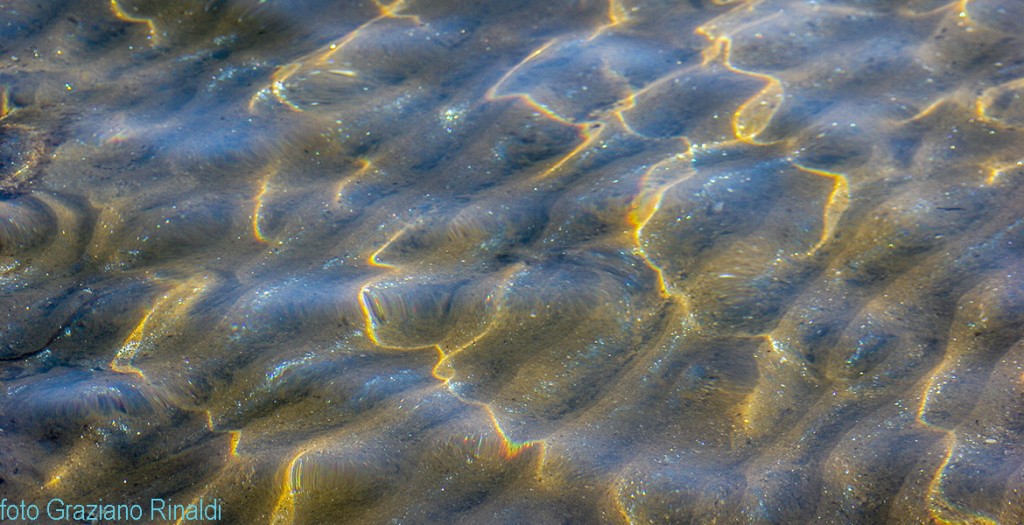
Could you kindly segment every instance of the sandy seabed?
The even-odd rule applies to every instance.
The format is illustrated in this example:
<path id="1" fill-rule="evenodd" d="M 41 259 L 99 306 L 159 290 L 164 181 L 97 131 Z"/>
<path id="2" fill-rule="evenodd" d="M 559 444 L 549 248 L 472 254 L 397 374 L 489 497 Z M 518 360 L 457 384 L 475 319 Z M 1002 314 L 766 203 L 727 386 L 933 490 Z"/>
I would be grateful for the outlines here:
<path id="1" fill-rule="evenodd" d="M 150 507 L 155 499 L 186 509 L 217 503 L 224 523 L 572 523 L 897 523 L 1023 523 L 1024 502 L 1024 3 L 1011 0 L 420 1 L 17 1 L 0 2 L 0 490 L 2 522 L 25 520 L 6 509 L 51 503 Z"/>

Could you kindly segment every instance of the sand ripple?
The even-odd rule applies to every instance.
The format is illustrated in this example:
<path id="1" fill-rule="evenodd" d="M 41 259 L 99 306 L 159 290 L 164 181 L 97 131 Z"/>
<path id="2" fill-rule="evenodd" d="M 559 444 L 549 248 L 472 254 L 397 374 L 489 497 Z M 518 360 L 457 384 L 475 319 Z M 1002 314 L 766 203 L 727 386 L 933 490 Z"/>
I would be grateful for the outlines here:
<path id="1" fill-rule="evenodd" d="M 8 500 L 144 502 L 153 497 L 222 499 L 226 523 L 1020 523 L 1024 467 L 1024 249 L 1022 8 L 1010 0 L 691 1 L 397 2 L 113 2 L 0 5 L 0 488 Z"/>

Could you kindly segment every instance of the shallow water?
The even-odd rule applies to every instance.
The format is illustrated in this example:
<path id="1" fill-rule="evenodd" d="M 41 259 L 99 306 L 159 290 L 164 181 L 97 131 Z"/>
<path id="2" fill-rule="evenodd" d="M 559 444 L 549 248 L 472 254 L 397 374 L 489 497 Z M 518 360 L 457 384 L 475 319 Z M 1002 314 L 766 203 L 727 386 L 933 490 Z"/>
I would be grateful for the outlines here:
<path id="1" fill-rule="evenodd" d="M 218 500 L 227 523 L 1024 523 L 1024 187 L 1024 5 L 1013 0 L 533 1 L 477 2 L 96 1 L 0 3 L 0 497 L 45 507 L 48 502 L 138 504 L 149 514 L 153 498 L 184 505 Z"/>

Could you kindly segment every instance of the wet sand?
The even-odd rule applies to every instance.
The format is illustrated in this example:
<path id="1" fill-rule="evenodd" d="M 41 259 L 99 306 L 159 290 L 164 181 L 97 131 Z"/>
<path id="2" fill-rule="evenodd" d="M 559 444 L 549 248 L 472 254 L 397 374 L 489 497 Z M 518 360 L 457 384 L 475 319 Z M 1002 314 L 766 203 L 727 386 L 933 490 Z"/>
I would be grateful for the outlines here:
<path id="1" fill-rule="evenodd" d="M 98 0 L 0 3 L 0 497 L 45 507 L 49 501 L 140 505 L 148 522 L 153 499 L 180 505 L 220 503 L 223 523 L 1024 523 L 1024 101 L 1024 5 L 1011 0 L 656 1 L 338 2 Z"/>

